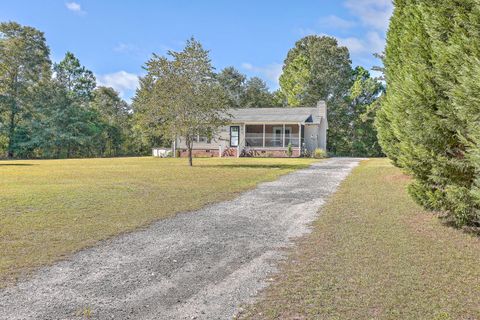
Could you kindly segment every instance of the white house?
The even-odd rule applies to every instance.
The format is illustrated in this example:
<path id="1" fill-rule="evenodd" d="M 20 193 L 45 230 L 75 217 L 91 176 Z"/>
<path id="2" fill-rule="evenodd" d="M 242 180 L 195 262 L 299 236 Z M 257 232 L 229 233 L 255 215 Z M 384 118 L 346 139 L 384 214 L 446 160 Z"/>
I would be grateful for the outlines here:
<path id="1" fill-rule="evenodd" d="M 228 112 L 231 116 L 230 123 L 220 128 L 212 138 L 198 136 L 193 145 L 193 155 L 198 156 L 220 156 L 224 157 L 253 156 L 261 156 L 284 157 L 288 155 L 289 145 L 292 151 L 292 156 L 297 157 L 301 155 L 303 150 L 312 151 L 318 148 L 326 150 L 327 146 L 327 132 L 328 128 L 327 113 L 327 107 L 325 101 L 320 101 L 315 107 L 306 108 L 302 107 L 286 108 L 256 108 L 232 109 Z M 187 156 L 185 140 L 179 136 L 174 143 L 173 155 Z"/>

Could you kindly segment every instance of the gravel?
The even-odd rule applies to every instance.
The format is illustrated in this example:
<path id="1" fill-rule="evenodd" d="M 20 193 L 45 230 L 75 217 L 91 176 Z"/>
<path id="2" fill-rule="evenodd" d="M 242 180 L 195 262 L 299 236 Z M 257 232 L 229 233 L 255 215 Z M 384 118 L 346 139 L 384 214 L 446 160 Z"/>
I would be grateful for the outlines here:
<path id="1" fill-rule="evenodd" d="M 0 291 L 0 319 L 84 319 L 88 318 L 97 319 L 231 319 L 240 309 L 241 305 L 253 302 L 257 293 L 267 285 L 269 276 L 275 269 L 276 262 L 284 257 L 284 248 L 292 245 L 292 239 L 308 232 L 309 226 L 316 218 L 327 197 L 334 192 L 340 183 L 358 163 L 360 159 L 332 158 L 314 164 L 309 168 L 286 175 L 275 181 L 261 184 L 255 189 L 244 193 L 234 200 L 211 205 L 195 212 L 182 213 L 171 218 L 159 221 L 144 229 L 107 240 L 94 247 L 72 255 L 69 259 L 41 269 L 28 279 Z"/>

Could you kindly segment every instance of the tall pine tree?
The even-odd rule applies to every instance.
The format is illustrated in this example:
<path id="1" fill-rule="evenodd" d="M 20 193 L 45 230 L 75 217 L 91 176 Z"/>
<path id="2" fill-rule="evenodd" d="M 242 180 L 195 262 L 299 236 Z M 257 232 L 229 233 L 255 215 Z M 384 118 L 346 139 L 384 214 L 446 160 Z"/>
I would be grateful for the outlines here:
<path id="1" fill-rule="evenodd" d="M 479 122 L 477 75 L 480 53 L 478 21 L 479 5 L 473 0 L 460 1 L 444 0 L 434 2 L 416 0 L 397 0 L 388 35 L 385 61 L 387 88 L 387 93 L 376 121 L 383 150 L 397 165 L 403 168 L 415 178 L 409 189 L 414 198 L 425 207 L 448 212 L 458 226 L 469 224 L 480 224 L 478 211 L 479 205 L 479 195 L 474 183 L 479 171 L 478 160 L 478 130 Z"/>

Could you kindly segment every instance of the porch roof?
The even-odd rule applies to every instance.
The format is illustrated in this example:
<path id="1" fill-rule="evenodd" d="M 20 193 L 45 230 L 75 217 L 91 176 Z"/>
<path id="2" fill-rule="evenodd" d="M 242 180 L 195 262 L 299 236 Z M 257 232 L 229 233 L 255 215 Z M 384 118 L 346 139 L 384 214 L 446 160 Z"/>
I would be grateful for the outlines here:
<path id="1" fill-rule="evenodd" d="M 312 108 L 297 107 L 293 108 L 255 108 L 231 109 L 227 112 L 231 117 L 231 122 L 238 123 L 249 123 L 247 122 L 256 123 L 308 123 L 317 124 L 321 122 L 320 112 L 318 108 Z"/>

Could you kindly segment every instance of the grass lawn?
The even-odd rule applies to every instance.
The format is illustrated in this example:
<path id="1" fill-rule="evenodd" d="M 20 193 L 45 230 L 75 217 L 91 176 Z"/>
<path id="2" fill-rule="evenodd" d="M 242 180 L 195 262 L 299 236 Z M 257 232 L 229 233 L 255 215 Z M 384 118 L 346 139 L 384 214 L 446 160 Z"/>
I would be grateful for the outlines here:
<path id="1" fill-rule="evenodd" d="M 175 213 L 197 209 L 209 203 L 229 199 L 240 192 L 253 187 L 259 182 L 271 180 L 296 169 L 307 167 L 313 161 L 309 159 L 194 159 L 194 168 L 187 167 L 187 159 L 118 158 L 114 159 L 89 159 L 22 161 L 0 161 L 0 287 L 12 283 L 20 276 L 39 266 L 50 263 L 82 248 L 93 245 L 98 241 L 148 224 L 153 221 L 171 216 Z"/>
<path id="2" fill-rule="evenodd" d="M 385 160 L 375 160 L 365 161 L 354 171 L 327 203 L 322 214 L 314 225 L 312 233 L 298 241 L 299 247 L 292 251 L 271 285 L 263 294 L 259 303 L 251 307 L 239 318 L 252 319 L 461 319 L 480 319 L 480 239 L 443 225 L 438 218 L 424 211 L 411 200 L 405 189 L 409 179 Z"/>

